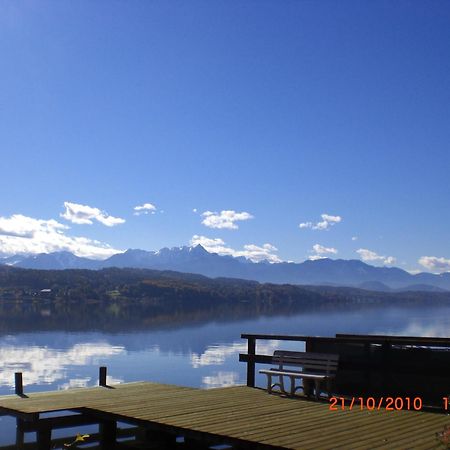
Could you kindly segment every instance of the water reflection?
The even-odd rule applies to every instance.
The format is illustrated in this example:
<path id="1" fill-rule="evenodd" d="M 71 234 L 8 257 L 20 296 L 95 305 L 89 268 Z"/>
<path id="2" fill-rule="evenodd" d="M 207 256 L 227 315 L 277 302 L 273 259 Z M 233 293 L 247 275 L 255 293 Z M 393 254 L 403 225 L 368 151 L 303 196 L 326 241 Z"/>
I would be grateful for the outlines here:
<path id="1" fill-rule="evenodd" d="M 14 373 L 19 371 L 24 372 L 26 384 L 51 384 L 67 378 L 68 367 L 94 365 L 98 364 L 99 358 L 110 358 L 126 352 L 124 347 L 114 346 L 106 342 L 86 343 L 79 343 L 65 350 L 45 347 L 4 344 L 0 339 L 0 386 L 14 387 Z M 90 380 L 82 379 L 69 380 L 61 386 L 74 387 L 85 387 Z"/>
<path id="2" fill-rule="evenodd" d="M 416 320 L 412 322 L 407 324 L 401 329 L 393 328 L 385 329 L 387 328 L 382 328 L 383 331 L 376 332 L 372 334 L 386 334 L 402 336 L 410 336 L 433 337 L 449 337 L 450 329 L 450 316 L 440 318 L 441 323 L 436 323 L 428 324 L 421 323 Z"/>
<path id="3" fill-rule="evenodd" d="M 41 331 L 31 331 L 32 323 L 27 324 L 26 332 L 21 332 L 8 324 L 7 333 L 0 337 L 0 394 L 12 393 L 15 371 L 23 371 L 25 392 L 76 388 L 96 385 L 98 381 L 98 365 L 108 366 L 108 384 L 143 380 L 206 388 L 213 388 L 246 383 L 246 365 L 238 362 L 238 354 L 247 352 L 246 341 L 239 338 L 242 333 L 291 334 L 332 336 L 336 333 L 383 334 L 450 337 L 450 307 L 438 307 L 390 308 L 382 307 L 308 310 L 301 313 L 287 315 L 250 317 L 237 320 L 207 318 L 203 321 L 192 322 L 191 318 L 178 317 L 177 321 L 163 326 L 148 326 L 145 330 L 133 327 L 133 321 L 129 323 L 127 332 L 125 323 L 115 332 L 106 332 L 93 331 L 88 325 L 76 332 L 65 332 L 51 324 L 42 332 L 42 323 L 38 324 Z M 276 348 L 304 350 L 303 343 L 270 340 L 257 342 L 257 353 L 271 355 Z M 0 444 L 13 443 L 15 431 L 6 418 L 0 418 Z M 257 376 L 257 383 L 265 383 Z"/>
<path id="4" fill-rule="evenodd" d="M 202 380 L 202 387 L 207 389 L 212 388 L 224 387 L 231 386 L 244 383 L 244 380 L 240 379 L 239 373 L 232 371 L 216 371 L 212 375 L 203 377 Z"/>
<path id="5" fill-rule="evenodd" d="M 234 357 L 238 358 L 239 353 L 247 353 L 247 344 L 234 342 L 226 345 L 211 345 L 201 354 L 192 353 L 190 356 L 191 364 L 194 369 L 201 366 L 222 365 L 227 358 Z M 258 352 L 264 354 L 272 354 L 275 349 L 279 347 L 279 341 L 271 340 L 258 345 Z"/>

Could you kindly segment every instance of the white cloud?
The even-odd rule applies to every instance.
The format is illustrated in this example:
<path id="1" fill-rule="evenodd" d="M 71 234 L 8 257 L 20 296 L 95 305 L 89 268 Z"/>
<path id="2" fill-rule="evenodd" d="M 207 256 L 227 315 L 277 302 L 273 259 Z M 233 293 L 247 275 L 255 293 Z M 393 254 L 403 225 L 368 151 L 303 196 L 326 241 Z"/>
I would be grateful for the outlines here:
<path id="1" fill-rule="evenodd" d="M 332 247 L 326 247 L 319 244 L 315 244 L 313 247 L 313 251 L 314 253 L 310 256 L 308 258 L 309 260 L 313 260 L 313 261 L 326 258 L 327 256 L 325 255 L 333 254 L 337 254 L 338 250 Z"/>
<path id="2" fill-rule="evenodd" d="M 198 209 L 197 211 L 197 208 L 193 208 L 192 212 L 195 213 L 197 213 Z"/>
<path id="3" fill-rule="evenodd" d="M 313 244 L 313 249 L 314 253 L 310 256 L 307 258 L 312 261 L 316 261 L 319 259 L 323 259 L 328 257 L 328 255 L 335 255 L 339 252 L 333 247 L 324 247 L 323 245 L 317 244 Z"/>
<path id="4" fill-rule="evenodd" d="M 150 203 L 145 203 L 142 205 L 133 207 L 135 212 L 133 214 L 138 216 L 139 215 L 155 214 L 156 210 L 157 210 L 156 206 Z"/>
<path id="5" fill-rule="evenodd" d="M 332 226 L 342 221 L 342 217 L 340 216 L 335 216 L 327 214 L 323 213 L 325 214 L 321 214 L 322 221 L 316 222 L 318 223 L 308 222 L 303 222 L 299 224 L 299 228 L 303 229 L 305 228 L 309 228 L 315 230 L 327 230 Z"/>
<path id="6" fill-rule="evenodd" d="M 250 244 L 244 245 L 244 250 L 236 250 L 228 247 L 222 239 L 218 238 L 213 239 L 198 235 L 194 235 L 190 241 L 190 246 L 202 245 L 209 253 L 216 253 L 220 255 L 229 255 L 234 257 L 238 257 L 242 256 L 255 262 L 266 260 L 272 263 L 282 262 L 281 260 L 275 253 L 278 249 L 271 244 L 267 243 L 260 246 Z"/>
<path id="7" fill-rule="evenodd" d="M 393 264 L 396 262 L 396 258 L 392 256 L 387 256 L 384 260 L 384 264 L 392 265 Z"/>
<path id="8" fill-rule="evenodd" d="M 60 214 L 61 217 L 75 224 L 93 224 L 93 220 L 96 220 L 106 226 L 111 227 L 125 222 L 125 220 L 121 218 L 111 216 L 97 208 L 69 202 L 64 202 L 65 212 Z"/>
<path id="9" fill-rule="evenodd" d="M 328 257 L 321 255 L 317 254 L 313 254 L 308 257 L 309 260 L 314 261 L 322 259 L 326 259 Z"/>
<path id="10" fill-rule="evenodd" d="M 332 247 L 326 247 L 319 244 L 316 244 L 313 246 L 313 250 L 318 254 L 336 254 L 338 253 L 337 249 L 336 249 Z"/>
<path id="11" fill-rule="evenodd" d="M 450 260 L 443 257 L 427 256 L 422 256 L 418 261 L 420 265 L 433 272 L 446 272 L 450 271 Z"/>
<path id="12" fill-rule="evenodd" d="M 210 228 L 221 229 L 239 229 L 235 222 L 248 220 L 254 218 L 251 214 L 247 212 L 238 212 L 231 210 L 224 210 L 219 213 L 208 211 L 202 213 L 202 217 L 204 217 L 202 224 Z"/>
<path id="13" fill-rule="evenodd" d="M 48 253 L 60 251 L 67 251 L 71 252 L 77 256 L 98 259 L 104 259 L 121 251 L 101 242 L 83 237 L 74 237 L 68 236 L 64 233 L 69 227 L 60 223 L 53 219 L 47 220 L 37 219 L 18 214 L 8 217 L 0 217 L 0 252 L 7 255 Z"/>
<path id="14" fill-rule="evenodd" d="M 356 250 L 356 253 L 358 253 L 363 261 L 376 262 L 376 261 L 381 262 L 384 264 L 388 264 L 390 265 L 395 263 L 396 259 L 396 258 L 392 256 L 388 256 L 378 255 L 377 253 L 367 249 L 359 248 L 361 249 Z"/>
<path id="15" fill-rule="evenodd" d="M 354 241 L 358 240 L 358 237 L 356 236 L 354 236 L 350 239 L 353 241 Z"/>
<path id="16" fill-rule="evenodd" d="M 69 227 L 60 223 L 55 220 L 44 220 L 36 219 L 18 214 L 15 214 L 8 218 L 4 217 L 0 217 L 0 234 L 17 237 L 31 238 L 36 232 L 49 233 L 58 232 L 59 230 L 68 229 Z"/>

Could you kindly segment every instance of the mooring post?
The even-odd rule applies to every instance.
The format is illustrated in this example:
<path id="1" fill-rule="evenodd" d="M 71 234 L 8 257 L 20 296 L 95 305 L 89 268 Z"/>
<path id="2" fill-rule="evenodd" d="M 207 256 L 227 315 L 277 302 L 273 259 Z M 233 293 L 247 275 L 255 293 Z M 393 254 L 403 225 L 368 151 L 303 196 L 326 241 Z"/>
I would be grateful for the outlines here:
<path id="1" fill-rule="evenodd" d="M 103 366 L 99 368 L 99 386 L 101 386 L 106 387 L 107 385 L 106 378 L 107 380 L 107 367 Z"/>
<path id="2" fill-rule="evenodd" d="M 100 440 L 100 450 L 112 450 L 116 447 L 117 427 L 117 421 L 104 421 L 99 424 Z"/>
<path id="3" fill-rule="evenodd" d="M 23 395 L 23 379 L 22 372 L 16 372 L 15 375 L 15 394 L 18 395 Z"/>
<path id="4" fill-rule="evenodd" d="M 255 365 L 256 343 L 256 339 L 253 337 L 247 337 L 248 341 L 248 355 L 249 359 L 247 362 L 247 386 L 250 387 L 255 387 Z"/>

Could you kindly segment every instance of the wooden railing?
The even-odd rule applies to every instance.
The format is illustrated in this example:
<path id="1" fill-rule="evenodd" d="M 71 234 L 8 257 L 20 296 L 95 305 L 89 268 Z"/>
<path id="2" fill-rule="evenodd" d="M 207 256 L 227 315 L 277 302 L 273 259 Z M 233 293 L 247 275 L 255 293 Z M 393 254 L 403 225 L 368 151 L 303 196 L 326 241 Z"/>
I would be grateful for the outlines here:
<path id="1" fill-rule="evenodd" d="M 239 354 L 239 362 L 247 362 L 247 386 L 251 387 L 255 387 L 255 363 L 272 364 L 272 355 L 264 355 L 256 354 L 256 340 L 273 340 L 290 341 L 305 342 L 306 347 L 306 351 L 311 351 L 310 344 L 312 339 L 319 340 L 325 342 L 331 342 L 335 340 L 335 338 L 329 337 L 315 337 L 300 335 L 278 335 L 256 334 L 241 334 L 241 338 L 247 339 L 247 354 Z"/>

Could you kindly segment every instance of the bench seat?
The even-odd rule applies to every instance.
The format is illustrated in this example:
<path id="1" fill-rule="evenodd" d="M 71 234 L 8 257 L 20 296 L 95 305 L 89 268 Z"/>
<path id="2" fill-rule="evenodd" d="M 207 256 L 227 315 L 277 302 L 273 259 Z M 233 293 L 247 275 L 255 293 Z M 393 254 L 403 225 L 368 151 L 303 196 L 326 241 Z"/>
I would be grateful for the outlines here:
<path id="1" fill-rule="evenodd" d="M 274 351 L 272 361 L 278 364 L 278 368 L 263 369 L 258 372 L 267 376 L 267 391 L 270 393 L 274 392 L 274 388 L 278 387 L 283 394 L 294 396 L 298 389 L 302 389 L 305 395 L 310 396 L 314 387 L 315 399 L 319 399 L 323 384 L 327 385 L 325 389 L 329 397 L 331 394 L 331 385 L 337 370 L 339 355 L 308 352 L 297 352 L 281 350 Z M 290 387 L 289 391 L 286 390 L 284 382 L 285 377 L 289 378 L 290 382 Z M 272 377 L 278 377 L 278 382 L 272 383 Z M 296 380 L 302 380 L 302 385 L 296 385 Z M 301 370 L 292 370 L 293 366 Z"/>

